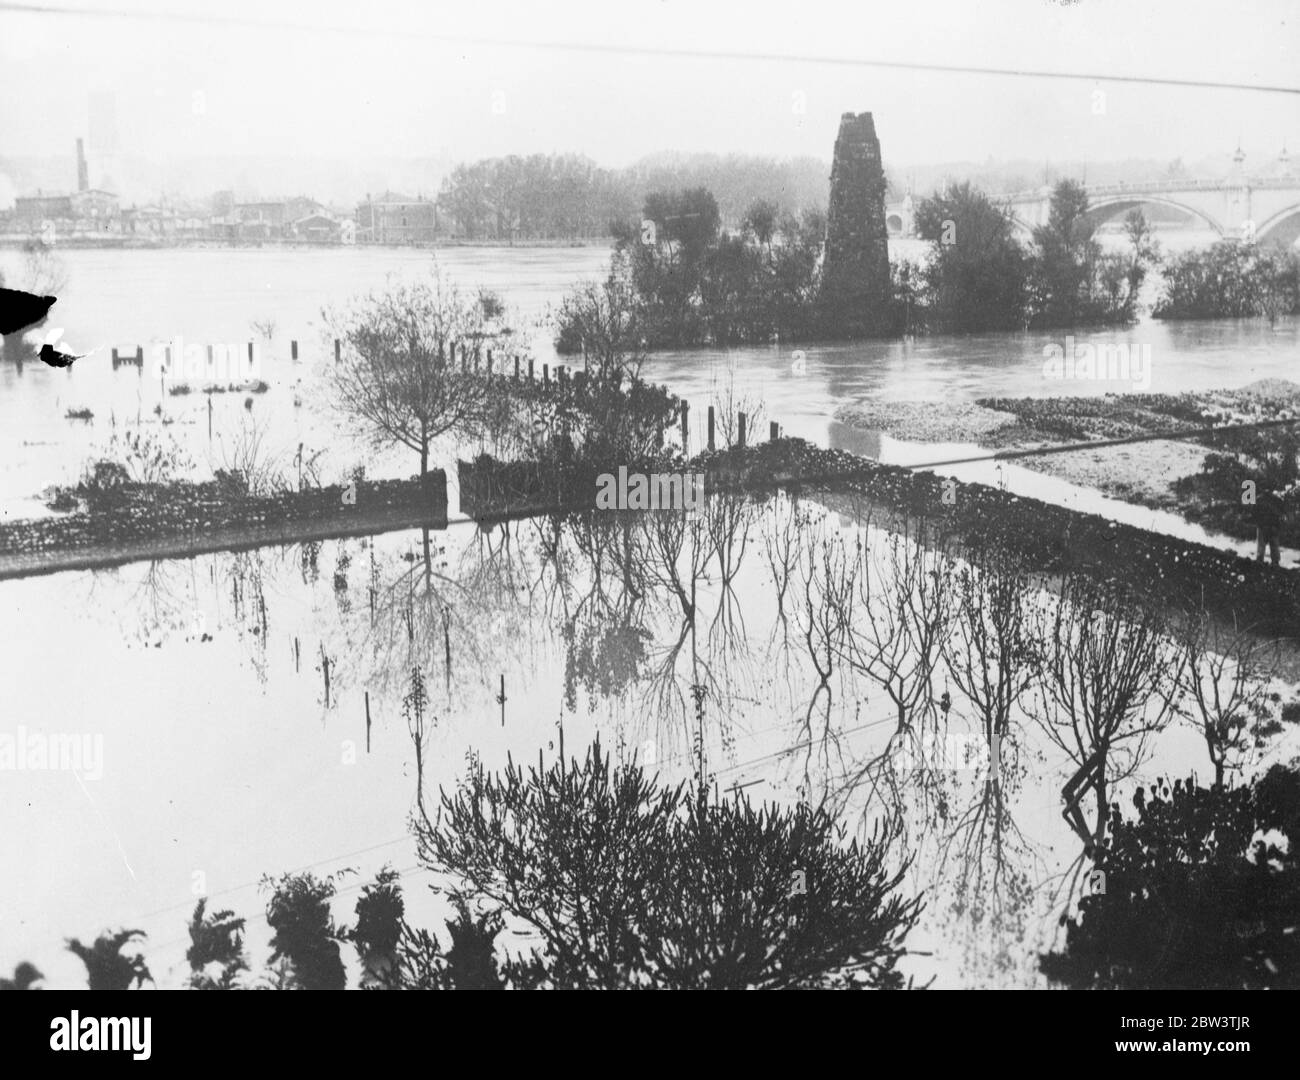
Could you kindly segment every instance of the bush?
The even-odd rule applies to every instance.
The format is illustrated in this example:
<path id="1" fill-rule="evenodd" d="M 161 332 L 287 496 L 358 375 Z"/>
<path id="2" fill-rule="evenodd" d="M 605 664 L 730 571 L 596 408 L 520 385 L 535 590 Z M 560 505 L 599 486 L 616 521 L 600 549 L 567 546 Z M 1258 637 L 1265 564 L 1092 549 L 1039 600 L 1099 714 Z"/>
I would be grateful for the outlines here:
<path id="1" fill-rule="evenodd" d="M 657 786 L 635 765 L 611 770 L 597 743 L 582 762 L 524 771 L 512 763 L 499 779 L 477 766 L 455 794 L 444 793 L 437 825 L 425 819 L 416 825 L 422 861 L 461 880 L 454 893 L 528 926 L 541 939 L 537 949 L 502 965 L 507 984 L 520 988 L 726 988 L 901 987 L 904 981 L 894 967 L 905 951 L 901 942 L 920 914 L 921 901 L 894 895 L 906 866 L 892 876 L 885 868 L 891 836 L 879 832 L 866 843 L 844 844 L 842 831 L 823 809 L 752 808 L 745 799 L 711 804 L 705 795 Z"/>
<path id="2" fill-rule="evenodd" d="M 1156 318 L 1205 318 L 1267 316 L 1273 321 L 1280 314 L 1300 312 L 1300 257 L 1293 252 L 1276 252 L 1232 240 L 1223 240 L 1204 250 L 1187 252 L 1171 260 L 1165 269 L 1162 294 L 1151 314 Z"/>
<path id="3" fill-rule="evenodd" d="M 1040 956 L 1040 968 L 1052 981 L 1075 989 L 1294 989 L 1300 986 L 1300 939 L 1292 932 L 1300 902 L 1297 844 L 1300 839 L 1300 773 L 1276 765 L 1249 789 L 1199 788 L 1190 777 L 1170 787 L 1159 780 L 1148 801 L 1140 787 L 1135 797 L 1138 820 L 1126 821 L 1114 804 L 1098 868 L 1104 873 L 1105 891 L 1081 899 L 1077 919 L 1061 918 L 1067 929 L 1066 948 Z M 1286 850 L 1262 834 L 1275 829 L 1286 839 Z"/>
<path id="4" fill-rule="evenodd" d="M 334 882 L 328 877 L 318 881 L 310 872 L 295 876 L 285 875 L 277 881 L 268 877 L 263 879 L 263 885 L 272 887 L 272 895 L 267 907 L 266 921 L 275 933 L 271 940 L 273 963 L 283 959 L 288 962 L 293 983 L 304 989 L 344 989 L 347 979 L 338 944 L 345 933 L 333 924 L 328 903 L 335 894 Z"/>

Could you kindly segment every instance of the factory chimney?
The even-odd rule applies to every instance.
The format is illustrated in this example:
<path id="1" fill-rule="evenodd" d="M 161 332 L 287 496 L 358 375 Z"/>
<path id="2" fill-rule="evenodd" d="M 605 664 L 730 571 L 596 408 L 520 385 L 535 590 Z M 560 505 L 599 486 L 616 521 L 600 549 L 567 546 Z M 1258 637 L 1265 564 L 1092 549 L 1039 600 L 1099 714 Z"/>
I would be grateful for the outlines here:
<path id="1" fill-rule="evenodd" d="M 85 157 L 83 139 L 79 138 L 76 140 L 77 156 L 78 182 L 78 192 L 84 192 L 89 189 L 88 176 L 88 169 L 87 162 Z"/>

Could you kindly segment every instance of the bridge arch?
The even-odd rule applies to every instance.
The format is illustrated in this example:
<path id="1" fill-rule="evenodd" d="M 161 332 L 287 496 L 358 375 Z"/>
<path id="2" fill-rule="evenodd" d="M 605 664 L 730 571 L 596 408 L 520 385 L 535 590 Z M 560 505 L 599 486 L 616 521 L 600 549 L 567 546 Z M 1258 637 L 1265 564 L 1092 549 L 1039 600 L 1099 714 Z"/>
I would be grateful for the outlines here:
<path id="1" fill-rule="evenodd" d="M 1267 244 L 1277 244 L 1288 248 L 1294 245 L 1300 236 L 1300 204 L 1296 204 L 1279 212 L 1265 222 L 1256 226 L 1256 242 L 1261 245 Z"/>
<path id="2" fill-rule="evenodd" d="M 1214 217 L 1197 208 L 1170 198 L 1152 195 L 1119 195 L 1103 197 L 1090 202 L 1084 217 L 1094 228 L 1131 210 L 1149 204 L 1164 206 L 1190 216 L 1203 222 L 1221 237 L 1225 236 L 1225 229 Z"/>

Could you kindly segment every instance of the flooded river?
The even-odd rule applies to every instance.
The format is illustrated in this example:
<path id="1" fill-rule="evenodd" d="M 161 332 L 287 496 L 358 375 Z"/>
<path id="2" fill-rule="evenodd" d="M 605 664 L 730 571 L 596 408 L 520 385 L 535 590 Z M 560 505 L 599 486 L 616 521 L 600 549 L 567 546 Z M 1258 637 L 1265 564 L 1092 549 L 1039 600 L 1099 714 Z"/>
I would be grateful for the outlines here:
<path id="1" fill-rule="evenodd" d="M 892 727 L 889 699 L 859 670 L 818 660 L 818 617 L 840 564 L 863 548 L 889 561 L 893 534 L 866 520 L 871 509 L 781 498 L 717 500 L 695 525 L 614 524 L 536 519 L 486 531 L 465 522 L 433 534 L 428 566 L 418 531 L 2 582 L 3 729 L 102 736 L 101 776 L 56 771 L 0 773 L 0 866 L 0 969 L 30 958 L 56 987 L 81 985 L 85 974 L 62 940 L 122 926 L 148 931 L 154 976 L 174 986 L 183 970 L 187 919 L 200 893 L 248 918 L 255 957 L 267 939 L 259 877 L 297 869 L 361 871 L 340 881 L 340 918 L 368 876 L 386 863 L 403 871 L 412 922 L 433 926 L 441 910 L 406 827 L 417 793 L 412 727 L 427 733 L 425 799 L 456 780 L 471 753 L 490 767 L 577 752 L 595 736 L 625 760 L 635 754 L 674 782 L 702 767 L 721 793 L 740 785 L 751 800 L 832 799 L 851 829 L 878 817 L 862 772 L 885 753 Z M 286 455 L 301 442 L 321 451 L 324 482 L 363 460 L 369 476 L 410 474 L 410 455 L 374 460 L 342 437 L 314 397 L 312 367 L 323 360 L 320 307 L 427 267 L 428 252 L 92 251 L 65 253 L 70 279 L 51 320 L 77 350 L 103 345 L 106 352 L 60 372 L 38 364 L 0 366 L 0 506 L 21 517 L 43 485 L 74 480 L 85 458 L 127 420 L 159 425 L 201 463 L 221 454 L 220 437 L 248 419 L 242 394 L 217 398 L 210 442 L 206 400 L 169 397 L 149 375 L 110 367 L 106 347 L 167 341 L 248 341 L 251 321 L 274 318 L 264 377 L 272 386 L 250 410 Z M 992 840 L 961 825 L 986 797 L 980 773 L 961 769 L 922 790 L 904 784 L 895 801 L 915 860 L 904 887 L 928 896 L 906 971 L 938 985 L 1040 986 L 1031 954 L 1052 944 L 1079 846 L 1060 816 L 1060 785 L 1073 769 L 1036 736 L 1027 705 L 1011 757 L 1008 811 Z M 1095 386 L 1047 382 L 1041 372 L 1045 335 L 987 335 L 846 346 L 806 346 L 800 375 L 786 346 L 656 355 L 647 374 L 691 399 L 694 417 L 729 393 L 732 407 L 826 445 L 837 409 L 869 393 L 902 399 L 1098 392 Z M 1164 325 L 1150 322 L 1096 339 L 1151 344 L 1153 393 L 1238 386 L 1262 377 L 1294 377 L 1298 329 L 1243 321 Z M 539 320 L 574 280 L 603 272 L 604 248 L 440 251 L 439 264 L 465 288 L 490 287 L 528 321 Z M 1195 732 L 1176 725 L 1160 736 L 1142 776 L 1204 770 L 1204 748 Z M 421 716 L 404 707 L 417 672 L 430 700 Z M 951 731 L 974 730 L 960 703 L 944 714 Z M 536 356 L 551 361 L 544 329 L 533 326 Z M 90 423 L 64 419 L 69 407 L 93 410 Z M 303 342 L 300 364 L 289 359 L 289 340 Z M 916 452 L 881 442 L 886 457 Z"/>

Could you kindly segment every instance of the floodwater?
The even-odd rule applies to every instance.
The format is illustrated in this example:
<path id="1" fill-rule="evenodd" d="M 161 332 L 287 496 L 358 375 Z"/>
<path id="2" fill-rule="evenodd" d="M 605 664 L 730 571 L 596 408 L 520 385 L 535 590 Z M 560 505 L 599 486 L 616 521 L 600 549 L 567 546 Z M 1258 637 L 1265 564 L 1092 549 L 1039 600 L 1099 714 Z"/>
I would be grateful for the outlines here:
<path id="1" fill-rule="evenodd" d="M 721 791 L 740 784 L 751 801 L 835 798 L 849 827 L 869 824 L 882 809 L 859 777 L 893 732 L 889 702 L 877 683 L 842 661 L 820 677 L 809 622 L 844 569 L 826 553 L 873 552 L 875 581 L 888 576 L 892 534 L 864 523 L 866 510 L 776 497 L 760 503 L 713 499 L 703 520 L 678 536 L 636 523 L 632 559 L 615 525 L 539 519 L 484 531 L 464 522 L 434 534 L 427 568 L 418 531 L 0 582 L 0 641 L 6 642 L 0 730 L 101 736 L 100 771 L 1 771 L 0 971 L 28 958 L 58 987 L 84 985 L 83 971 L 62 940 L 123 926 L 149 932 L 148 958 L 161 985 L 177 985 L 183 973 L 187 918 L 200 893 L 248 918 L 254 966 L 265 954 L 263 873 L 360 871 L 341 880 L 335 918 L 346 919 L 367 876 L 386 863 L 402 871 L 412 920 L 439 929 L 434 877 L 418 868 L 407 824 L 418 798 L 408 697 L 416 670 L 427 686 L 424 798 L 430 811 L 440 785 L 452 785 L 473 751 L 488 767 L 581 751 L 596 734 L 615 755 L 652 757 L 666 780 L 691 776 L 693 736 L 702 721 L 705 769 Z M 250 412 L 288 457 L 300 441 L 320 451 L 324 483 L 362 460 L 371 476 L 411 473 L 410 457 L 375 458 L 340 436 L 313 396 L 312 365 L 322 360 L 319 309 L 398 275 L 423 273 L 428 252 L 329 251 L 68 252 L 70 282 L 51 319 L 71 346 L 249 340 L 251 320 L 275 319 L 264 378 L 272 385 Z M 896 796 L 916 859 L 903 888 L 929 897 L 905 970 L 937 985 L 1040 986 L 1031 955 L 1052 943 L 1079 847 L 1060 817 L 1060 787 L 1072 770 L 1035 731 L 1029 703 L 1016 717 L 1002 844 L 956 826 L 964 811 L 981 809 L 982 775 L 966 768 Z M 902 399 L 1095 392 L 1042 379 L 1042 334 L 847 346 L 805 346 L 806 375 L 793 375 L 787 347 L 692 351 L 654 357 L 648 373 L 691 399 L 696 439 L 707 403 L 729 399 L 796 433 L 826 445 L 836 409 L 872 392 Z M 136 417 L 177 439 L 197 462 L 211 460 L 205 399 L 168 397 L 150 376 L 110 368 L 106 352 L 60 372 L 38 364 L 0 365 L 0 496 L 11 513 L 24 513 L 42 485 L 73 480 L 87 454 Z M 1153 392 L 1227 386 L 1293 374 L 1297 330 L 1249 323 L 1144 324 L 1113 338 L 1153 345 Z M 440 251 L 439 264 L 464 287 L 491 287 L 528 319 L 539 318 L 573 280 L 602 272 L 602 248 Z M 1140 779 L 1206 769 L 1196 732 L 1176 725 L 1156 740 Z M 214 444 L 250 420 L 241 395 L 224 395 L 214 409 Z M 949 731 L 973 731 L 974 715 L 954 692 Z M 664 581 L 696 582 L 694 619 Z M 90 424 L 63 419 L 66 408 L 93 409 Z M 288 340 L 304 342 L 299 366 L 288 360 Z M 881 441 L 884 457 L 920 452 Z M 699 719 L 690 686 L 706 687 Z M 535 354 L 551 360 L 538 329 Z"/>

